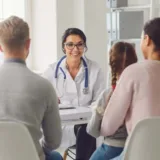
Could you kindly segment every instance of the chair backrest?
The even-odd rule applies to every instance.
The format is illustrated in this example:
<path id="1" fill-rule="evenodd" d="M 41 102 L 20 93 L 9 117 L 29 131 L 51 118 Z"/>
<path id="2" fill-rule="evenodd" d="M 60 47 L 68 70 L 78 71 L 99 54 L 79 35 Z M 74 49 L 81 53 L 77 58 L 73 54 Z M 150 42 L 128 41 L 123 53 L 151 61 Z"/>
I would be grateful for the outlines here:
<path id="1" fill-rule="evenodd" d="M 39 160 L 39 158 L 34 144 L 31 136 L 28 130 L 23 124 L 12 122 L 0 122 L 0 160 Z"/>
<path id="2" fill-rule="evenodd" d="M 153 117 L 155 118 L 151 118 L 145 119 L 139 122 L 135 127 L 133 131 L 129 137 L 126 143 L 124 150 L 124 160 L 160 160 L 160 117 Z"/>

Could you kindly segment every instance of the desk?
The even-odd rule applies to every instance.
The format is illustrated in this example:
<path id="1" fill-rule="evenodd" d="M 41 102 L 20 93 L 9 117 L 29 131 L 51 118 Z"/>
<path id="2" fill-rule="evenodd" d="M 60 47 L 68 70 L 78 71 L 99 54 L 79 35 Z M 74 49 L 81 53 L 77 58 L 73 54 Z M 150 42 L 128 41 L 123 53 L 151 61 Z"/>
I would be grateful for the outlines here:
<path id="1" fill-rule="evenodd" d="M 64 125 L 71 125 L 84 124 L 88 123 L 89 120 L 92 114 L 91 109 L 92 108 L 86 107 L 77 107 L 73 109 L 62 109 L 60 110 L 60 114 L 63 126 Z"/>
<path id="2" fill-rule="evenodd" d="M 87 107 L 77 107 L 74 109 L 60 109 L 60 115 L 62 123 L 62 125 L 73 125 L 84 124 L 88 123 L 92 115 L 92 113 L 91 108 Z M 103 141 L 103 139 L 105 138 L 101 137 L 97 139 L 97 147 L 101 145 Z"/>

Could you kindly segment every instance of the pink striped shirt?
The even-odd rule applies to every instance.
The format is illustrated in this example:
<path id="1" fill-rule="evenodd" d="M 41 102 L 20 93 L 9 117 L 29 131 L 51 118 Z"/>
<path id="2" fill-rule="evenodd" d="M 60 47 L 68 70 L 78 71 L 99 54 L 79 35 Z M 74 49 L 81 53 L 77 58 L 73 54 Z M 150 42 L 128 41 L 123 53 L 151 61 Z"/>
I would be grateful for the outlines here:
<path id="1" fill-rule="evenodd" d="M 105 111 L 101 127 L 101 133 L 104 137 L 105 136 L 113 135 L 122 124 L 125 122 L 128 133 L 130 133 L 137 122 L 145 118 L 156 116 L 160 116 L 160 61 L 152 60 L 145 60 L 145 61 L 138 63 L 132 65 L 126 68 L 122 74 L 120 79 L 116 87 Z"/>

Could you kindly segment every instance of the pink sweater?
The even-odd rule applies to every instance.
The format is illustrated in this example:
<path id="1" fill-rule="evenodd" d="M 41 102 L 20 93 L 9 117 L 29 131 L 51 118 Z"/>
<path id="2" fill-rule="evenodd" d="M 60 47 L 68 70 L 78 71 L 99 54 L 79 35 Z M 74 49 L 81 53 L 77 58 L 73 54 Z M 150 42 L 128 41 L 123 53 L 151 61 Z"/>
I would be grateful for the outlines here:
<path id="1" fill-rule="evenodd" d="M 160 61 L 152 60 L 145 60 L 145 61 L 135 64 L 132 65 L 126 68 L 122 74 L 114 92 L 106 109 L 104 115 L 102 122 L 101 129 L 101 133 L 104 137 L 105 136 L 113 135 L 123 123 L 125 123 L 127 128 L 128 134 L 130 133 L 137 122 L 147 117 L 160 116 Z"/>

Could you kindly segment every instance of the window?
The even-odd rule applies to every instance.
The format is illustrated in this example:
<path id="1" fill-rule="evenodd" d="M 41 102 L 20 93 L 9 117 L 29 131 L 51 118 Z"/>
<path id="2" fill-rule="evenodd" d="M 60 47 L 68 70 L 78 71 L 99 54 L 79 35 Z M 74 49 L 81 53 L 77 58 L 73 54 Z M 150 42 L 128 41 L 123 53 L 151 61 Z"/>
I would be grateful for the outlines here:
<path id="1" fill-rule="evenodd" d="M 26 18 L 25 7 L 26 9 L 25 4 L 26 6 L 26 0 L 0 0 L 0 21 L 1 21 L 8 17 L 12 15 L 15 15 L 24 19 Z M 0 66 L 3 62 L 4 57 L 2 52 L 0 52 Z"/>
<path id="2" fill-rule="evenodd" d="M 8 17 L 12 15 L 16 15 L 22 18 L 25 18 L 25 0 L 0 0 L 0 19 L 3 20 L 3 19 Z"/>

